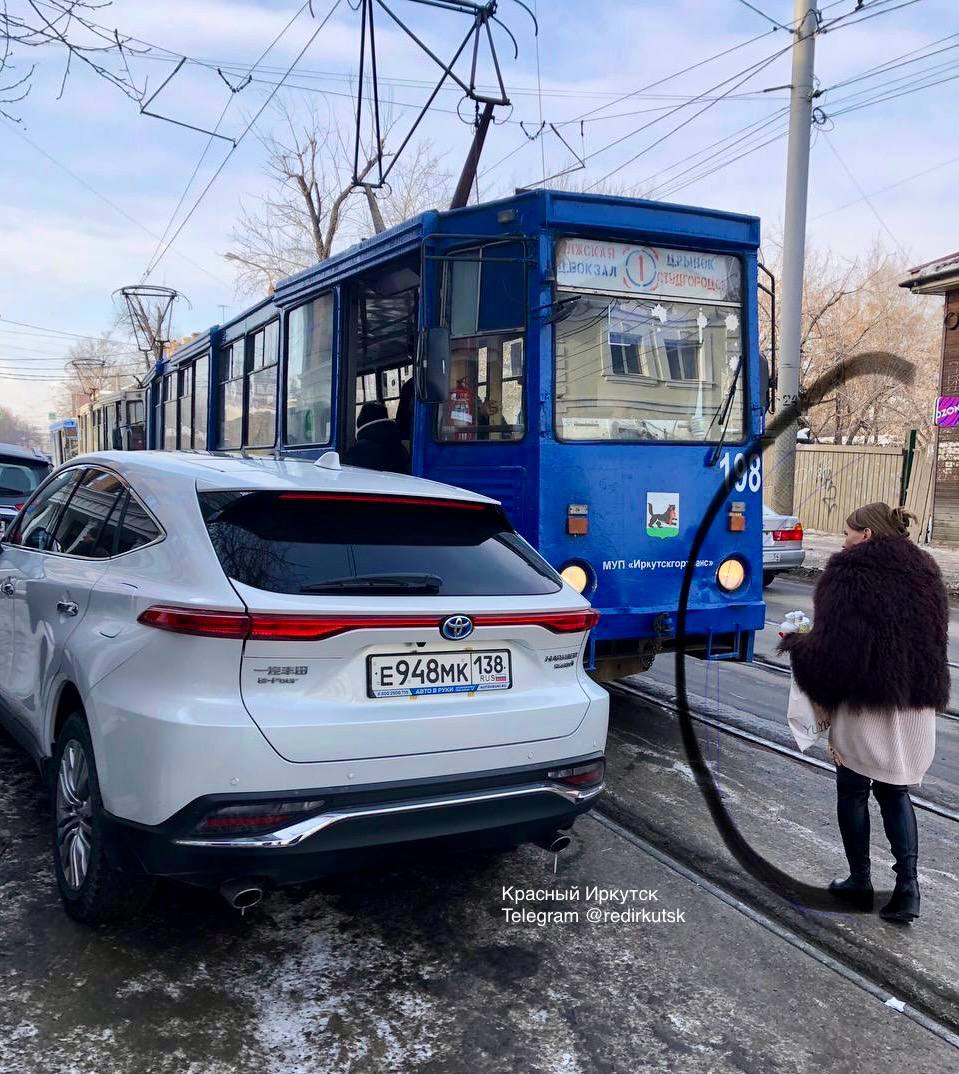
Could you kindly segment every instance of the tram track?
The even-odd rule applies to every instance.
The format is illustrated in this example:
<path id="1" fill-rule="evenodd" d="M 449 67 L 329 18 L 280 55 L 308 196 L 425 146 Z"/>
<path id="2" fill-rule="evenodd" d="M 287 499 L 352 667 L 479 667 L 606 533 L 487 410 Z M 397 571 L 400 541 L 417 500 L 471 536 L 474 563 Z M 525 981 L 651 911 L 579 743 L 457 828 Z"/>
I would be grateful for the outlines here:
<path id="1" fill-rule="evenodd" d="M 711 715 L 697 711 L 690 705 L 690 716 L 696 722 L 785 757 L 832 776 L 834 772 L 834 766 L 818 758 L 808 756 L 799 751 L 755 733 L 729 724 Z M 636 697 L 655 705 L 675 716 L 679 716 L 678 706 L 653 691 L 645 691 L 639 687 L 621 682 L 606 684 L 610 692 L 629 697 Z M 950 808 L 920 796 L 910 795 L 915 807 L 952 822 L 959 822 L 959 811 Z"/>
<path id="2" fill-rule="evenodd" d="M 854 918 L 836 928 L 829 913 L 822 917 L 790 903 L 783 903 L 765 888 L 712 852 L 707 841 L 682 838 L 685 812 L 658 814 L 658 806 L 663 800 L 663 784 L 654 780 L 651 791 L 634 799 L 628 775 L 625 783 L 617 779 L 591 813 L 601 825 L 623 837 L 645 855 L 656 860 L 872 997 L 876 1002 L 903 1015 L 959 1051 L 959 1018 L 955 1018 L 955 984 L 942 974 L 926 976 L 927 954 L 920 955 L 921 962 L 902 962 L 901 955 L 886 951 L 880 938 L 865 919 L 862 937 Z M 690 715 L 696 722 L 755 747 L 831 775 L 834 767 L 824 761 L 806 756 L 766 737 L 722 722 L 711 715 L 691 710 Z M 608 684 L 612 694 L 626 701 L 641 700 L 675 717 L 679 709 L 652 691 L 647 692 L 625 683 Z M 959 819 L 959 812 L 921 798 L 915 805 L 951 822 Z M 647 742 L 647 738 L 637 738 L 639 728 L 624 726 L 610 730 L 623 743 Z M 629 772 L 620 755 L 617 771 Z M 644 781 L 634 773 L 632 782 L 641 787 Z"/>
<path id="3" fill-rule="evenodd" d="M 878 980 L 865 973 L 850 960 L 842 958 L 813 942 L 796 929 L 792 928 L 736 895 L 697 870 L 629 828 L 599 805 L 590 812 L 596 822 L 650 858 L 658 862 L 720 902 L 731 908 L 863 991 L 885 1007 L 898 1012 L 955 1049 L 959 1051 L 959 1035 L 932 1014 L 894 994 Z"/>

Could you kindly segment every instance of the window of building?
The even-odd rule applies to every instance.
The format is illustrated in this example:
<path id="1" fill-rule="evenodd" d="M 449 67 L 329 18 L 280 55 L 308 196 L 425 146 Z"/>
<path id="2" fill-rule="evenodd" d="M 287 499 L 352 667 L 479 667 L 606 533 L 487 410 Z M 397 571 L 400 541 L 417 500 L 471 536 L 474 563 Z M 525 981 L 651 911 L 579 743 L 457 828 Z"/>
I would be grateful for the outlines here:
<path id="1" fill-rule="evenodd" d="M 218 420 L 219 429 L 218 446 L 223 449 L 235 449 L 243 446 L 243 402 L 245 375 L 245 339 L 241 338 L 220 351 L 219 357 Z"/>
<path id="2" fill-rule="evenodd" d="M 332 388 L 333 295 L 326 294 L 292 311 L 289 315 L 286 384 L 286 443 L 292 445 L 329 444 L 331 434 Z"/>
<path id="3" fill-rule="evenodd" d="M 276 441 L 276 413 L 279 323 L 275 321 L 249 336 L 249 357 L 247 377 L 247 409 L 248 415 L 246 445 L 253 447 L 272 447 Z"/>

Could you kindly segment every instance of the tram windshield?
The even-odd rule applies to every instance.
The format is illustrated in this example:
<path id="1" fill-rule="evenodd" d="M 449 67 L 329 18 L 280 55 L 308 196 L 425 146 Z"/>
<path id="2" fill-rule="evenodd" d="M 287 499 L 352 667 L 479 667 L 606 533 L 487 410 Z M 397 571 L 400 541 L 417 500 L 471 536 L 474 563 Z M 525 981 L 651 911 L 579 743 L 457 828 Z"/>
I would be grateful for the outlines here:
<path id="1" fill-rule="evenodd" d="M 561 240 L 558 251 L 555 314 L 555 387 L 557 436 L 563 440 L 714 442 L 722 438 L 734 442 L 743 439 L 745 416 L 739 261 L 730 257 L 608 243 Z M 586 284 L 572 288 L 563 283 Z"/>

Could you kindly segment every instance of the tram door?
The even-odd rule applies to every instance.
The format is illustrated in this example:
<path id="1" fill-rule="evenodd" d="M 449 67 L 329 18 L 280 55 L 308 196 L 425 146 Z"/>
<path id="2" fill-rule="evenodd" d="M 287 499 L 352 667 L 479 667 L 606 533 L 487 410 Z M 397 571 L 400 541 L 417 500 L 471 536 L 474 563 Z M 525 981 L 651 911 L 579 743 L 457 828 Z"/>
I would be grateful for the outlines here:
<path id="1" fill-rule="evenodd" d="M 439 297 L 432 320 L 449 333 L 449 348 L 440 392 L 431 375 L 432 388 L 443 400 L 417 404 L 418 427 L 415 457 L 425 477 L 464 487 L 500 500 L 515 525 L 530 541 L 535 541 L 538 470 L 536 424 L 529 419 L 532 386 L 526 357 L 527 269 L 522 242 L 498 241 L 452 252 L 438 262 L 434 286 Z"/>
<path id="2" fill-rule="evenodd" d="M 342 456 L 356 440 L 356 420 L 365 402 L 375 401 L 383 403 L 389 416 L 400 424 L 402 438 L 409 444 L 412 438 L 412 382 L 419 294 L 419 273 L 415 262 L 398 262 L 356 281 L 344 290 L 342 335 L 346 342 L 343 384 L 340 397 L 340 416 L 337 447 Z"/>

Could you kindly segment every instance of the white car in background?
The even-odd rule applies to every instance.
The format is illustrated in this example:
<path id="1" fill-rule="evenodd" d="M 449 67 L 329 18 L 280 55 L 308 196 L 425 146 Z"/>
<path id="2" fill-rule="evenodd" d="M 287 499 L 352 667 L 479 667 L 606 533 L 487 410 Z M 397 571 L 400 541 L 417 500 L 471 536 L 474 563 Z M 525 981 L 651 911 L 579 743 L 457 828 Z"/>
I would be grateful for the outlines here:
<path id="1" fill-rule="evenodd" d="M 27 504 L 0 546 L 0 705 L 8 727 L 50 773 L 54 827 L 54 864 L 61 897 L 70 916 L 89 923 L 113 916 L 157 874 L 220 889 L 234 907 L 252 906 L 268 886 L 305 881 L 377 856 L 386 846 L 436 839 L 554 845 L 603 790 L 608 697 L 583 670 L 583 652 L 597 615 L 512 528 L 495 501 L 438 483 L 346 467 L 331 453 L 318 463 L 197 454 L 109 453 L 80 457 L 56 471 Z"/>
<path id="2" fill-rule="evenodd" d="M 771 584 L 777 574 L 801 566 L 805 557 L 805 551 L 803 545 L 803 527 L 796 516 L 778 514 L 764 504 L 763 509 L 763 584 L 764 588 Z"/>

